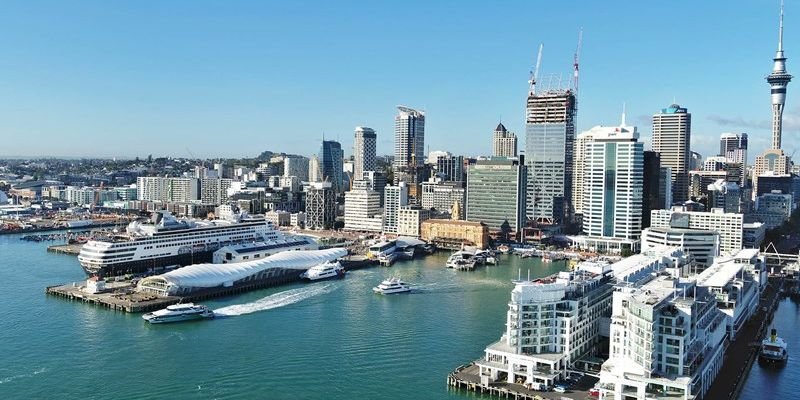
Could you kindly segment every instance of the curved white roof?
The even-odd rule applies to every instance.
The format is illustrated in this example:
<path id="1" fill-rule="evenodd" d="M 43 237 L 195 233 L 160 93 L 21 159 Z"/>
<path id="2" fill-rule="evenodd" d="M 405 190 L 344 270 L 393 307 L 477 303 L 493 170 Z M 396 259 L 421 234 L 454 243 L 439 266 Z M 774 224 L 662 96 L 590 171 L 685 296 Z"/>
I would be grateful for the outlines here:
<path id="1" fill-rule="evenodd" d="M 338 259 L 347 255 L 347 250 L 340 248 L 332 248 L 334 249 L 314 250 L 285 251 L 262 259 L 237 263 L 221 264 L 196 264 L 188 266 L 156 276 L 144 279 L 160 278 L 171 284 L 179 287 L 210 288 L 232 283 L 271 268 L 300 269 L 304 270 L 321 263 Z"/>

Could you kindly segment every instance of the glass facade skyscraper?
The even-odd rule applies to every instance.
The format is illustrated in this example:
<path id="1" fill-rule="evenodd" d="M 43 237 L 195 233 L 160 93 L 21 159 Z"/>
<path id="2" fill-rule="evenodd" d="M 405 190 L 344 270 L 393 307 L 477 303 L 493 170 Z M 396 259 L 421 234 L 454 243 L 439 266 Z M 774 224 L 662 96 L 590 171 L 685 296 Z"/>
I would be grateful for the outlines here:
<path id="1" fill-rule="evenodd" d="M 525 202 L 526 170 L 523 159 L 498 157 L 483 159 L 478 159 L 474 165 L 470 165 L 467 173 L 466 218 L 470 221 L 485 223 L 491 231 L 500 231 L 506 223 L 512 232 L 519 232 L 524 225 L 525 211 Z"/>
<path id="2" fill-rule="evenodd" d="M 344 154 L 339 142 L 323 140 L 319 155 L 319 163 L 323 181 L 331 182 L 334 192 L 340 192 L 344 191 L 343 168 L 343 160 Z"/>
<path id="3" fill-rule="evenodd" d="M 526 135 L 525 158 L 528 169 L 527 176 L 527 201 L 526 212 L 527 218 L 542 224 L 562 224 L 572 215 L 572 182 L 575 132 L 576 102 L 574 94 L 571 90 L 558 90 L 528 95 L 526 122 Z"/>

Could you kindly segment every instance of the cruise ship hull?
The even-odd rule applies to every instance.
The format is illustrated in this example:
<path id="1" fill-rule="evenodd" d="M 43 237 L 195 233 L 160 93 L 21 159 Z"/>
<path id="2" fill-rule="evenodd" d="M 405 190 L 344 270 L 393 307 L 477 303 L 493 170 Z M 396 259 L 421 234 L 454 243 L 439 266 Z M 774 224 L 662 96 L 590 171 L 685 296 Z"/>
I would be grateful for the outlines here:
<path id="1" fill-rule="evenodd" d="M 85 272 L 90 275 L 109 276 L 114 276 L 128 274 L 151 273 L 158 272 L 169 266 L 184 266 L 201 263 L 211 263 L 212 261 L 214 250 L 209 251 L 202 251 L 186 254 L 181 254 L 155 258 L 147 260 L 139 260 L 105 265 L 101 266 L 87 265 L 82 265 Z"/>

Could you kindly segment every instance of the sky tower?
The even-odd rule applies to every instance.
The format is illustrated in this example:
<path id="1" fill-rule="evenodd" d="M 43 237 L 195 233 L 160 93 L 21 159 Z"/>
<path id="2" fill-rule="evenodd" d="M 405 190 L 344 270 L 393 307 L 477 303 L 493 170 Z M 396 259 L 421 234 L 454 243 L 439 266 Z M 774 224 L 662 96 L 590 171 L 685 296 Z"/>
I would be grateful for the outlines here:
<path id="1" fill-rule="evenodd" d="M 785 101 L 787 84 L 791 81 L 792 77 L 786 70 L 785 64 L 786 60 L 783 49 L 783 0 L 781 4 L 779 30 L 779 40 L 774 62 L 773 71 L 765 78 L 771 87 L 772 113 L 772 149 L 781 149 L 782 124 L 782 117 Z"/>

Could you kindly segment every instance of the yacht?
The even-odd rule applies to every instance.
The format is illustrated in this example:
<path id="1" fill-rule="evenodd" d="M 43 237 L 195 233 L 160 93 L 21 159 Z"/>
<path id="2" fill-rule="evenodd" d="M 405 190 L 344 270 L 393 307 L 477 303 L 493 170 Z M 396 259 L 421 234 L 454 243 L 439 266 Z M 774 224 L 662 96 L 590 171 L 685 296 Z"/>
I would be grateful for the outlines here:
<path id="1" fill-rule="evenodd" d="M 321 280 L 333 278 L 343 278 L 345 275 L 345 270 L 339 261 L 329 261 L 312 267 L 299 276 L 303 279 L 311 281 Z"/>
<path id="2" fill-rule="evenodd" d="M 262 216 L 252 216 L 245 214 L 232 215 L 228 219 L 206 220 L 179 219 L 164 209 L 153 213 L 149 220 L 138 220 L 130 223 L 125 230 L 107 238 L 89 240 L 81 249 L 77 259 L 88 274 L 104 276 L 132 273 L 151 273 L 160 272 L 167 265 L 179 265 L 183 266 L 200 263 L 210 263 L 214 252 L 222 247 L 255 242 L 264 242 L 275 247 L 275 252 L 310 245 L 311 239 L 300 236 L 286 236 L 278 230 Z"/>
<path id="3" fill-rule="evenodd" d="M 779 363 L 784 362 L 788 359 L 787 344 L 785 340 L 777 336 L 777 331 L 773 328 L 771 331 L 770 337 L 763 340 L 759 356 L 760 361 L 771 362 Z"/>
<path id="4" fill-rule="evenodd" d="M 448 259 L 446 264 L 447 268 L 451 268 L 459 270 L 471 270 L 475 268 L 476 260 L 474 254 L 469 252 L 463 251 L 459 251 L 452 254 Z"/>
<path id="5" fill-rule="evenodd" d="M 398 278 L 390 278 L 381 282 L 378 286 L 373 288 L 373 292 L 380 294 L 391 294 L 411 292 L 410 286 Z"/>
<path id="6" fill-rule="evenodd" d="M 164 309 L 149 313 L 142 316 L 144 320 L 152 324 L 178 322 L 192 320 L 212 318 L 214 317 L 214 313 L 207 307 L 203 305 L 196 305 L 192 303 L 186 303 L 184 304 L 179 304 L 171 305 Z"/>

